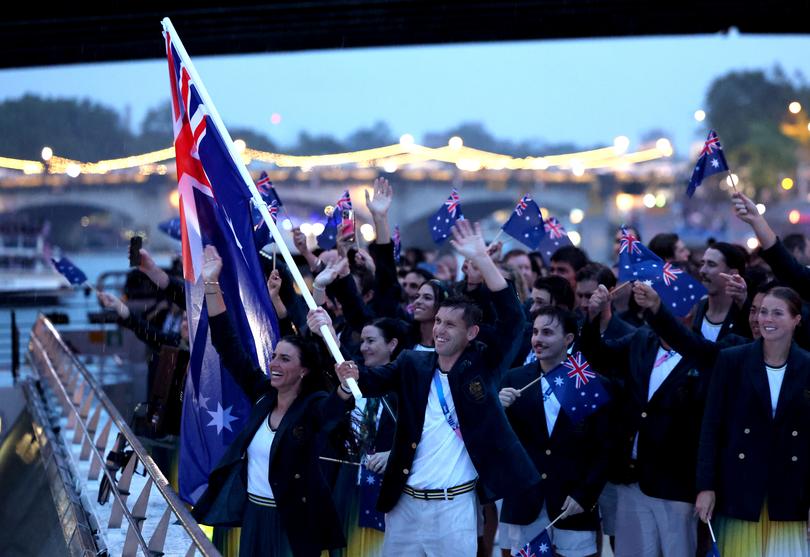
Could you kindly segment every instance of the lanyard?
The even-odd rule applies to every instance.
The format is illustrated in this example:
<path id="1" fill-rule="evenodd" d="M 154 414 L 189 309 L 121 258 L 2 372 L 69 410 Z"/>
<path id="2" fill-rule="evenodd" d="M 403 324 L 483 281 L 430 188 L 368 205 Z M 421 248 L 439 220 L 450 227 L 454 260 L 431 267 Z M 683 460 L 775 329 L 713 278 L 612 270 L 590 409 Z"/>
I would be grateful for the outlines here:
<path id="1" fill-rule="evenodd" d="M 451 412 L 445 398 L 441 381 L 439 369 L 436 369 L 433 379 L 440 405 L 447 422 L 453 430 L 460 440 L 462 437 L 459 424 L 455 416 L 455 412 Z"/>
<path id="2" fill-rule="evenodd" d="M 675 351 L 674 350 L 670 350 L 664 354 L 656 360 L 654 364 L 654 368 L 657 368 L 673 356 L 675 355 Z"/>

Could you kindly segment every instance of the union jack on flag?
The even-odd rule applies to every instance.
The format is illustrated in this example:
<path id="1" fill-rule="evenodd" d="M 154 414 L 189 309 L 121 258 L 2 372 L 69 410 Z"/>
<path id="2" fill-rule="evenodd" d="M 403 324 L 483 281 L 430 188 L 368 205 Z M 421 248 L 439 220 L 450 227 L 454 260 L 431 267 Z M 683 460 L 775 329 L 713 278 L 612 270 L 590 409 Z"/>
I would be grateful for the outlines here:
<path id="1" fill-rule="evenodd" d="M 460 203 L 460 199 L 457 190 L 453 188 L 449 197 L 445 202 L 447 209 L 448 214 L 455 219 L 457 209 Z"/>
<path id="2" fill-rule="evenodd" d="M 340 199 L 336 203 L 335 209 L 339 211 L 344 210 L 352 210 L 352 202 L 348 190 L 345 190 L 342 195 Z"/>
<path id="3" fill-rule="evenodd" d="M 663 268 L 663 280 L 666 286 L 670 287 L 672 283 L 678 279 L 678 275 L 682 274 L 684 272 L 676 266 L 673 266 L 671 262 L 666 262 Z"/>
<path id="4" fill-rule="evenodd" d="M 718 136 L 714 130 L 711 130 L 708 135 L 703 147 L 699 155 L 697 162 L 690 179 L 687 190 L 687 194 L 690 198 L 694 193 L 696 189 L 706 177 L 717 173 L 730 171 L 724 155 L 723 149 Z"/>
<path id="5" fill-rule="evenodd" d="M 182 255 L 189 334 L 190 358 L 184 391 L 180 439 L 179 492 L 182 499 L 194 505 L 206 488 L 210 473 L 245 424 L 252 404 L 220 359 L 211 342 L 208 311 L 201 277 L 203 245 L 213 244 L 224 262 L 218 283 L 228 309 L 228 318 L 252 363 L 264 371 L 272 357 L 273 346 L 279 337 L 276 315 L 268 294 L 254 240 L 250 215 L 252 195 L 245 177 L 247 172 L 228 147 L 229 135 L 212 116 L 217 111 L 203 102 L 205 95 L 202 83 L 193 81 L 194 69 L 168 19 L 163 19 L 164 33 L 169 73 L 180 208 Z"/>
<path id="6" fill-rule="evenodd" d="M 592 372 L 587 361 L 584 360 L 581 353 L 577 352 L 576 355 L 569 355 L 567 359 L 563 364 L 565 366 L 569 369 L 568 374 L 568 378 L 575 378 L 576 384 L 576 389 L 580 389 L 583 386 L 588 384 L 589 380 L 595 377 L 595 373 Z"/>
<path id="7" fill-rule="evenodd" d="M 259 192 L 263 194 L 268 194 L 273 188 L 273 184 L 268 175 L 266 171 L 262 171 L 262 172 L 258 181 L 256 181 L 256 185 Z"/>
<path id="8" fill-rule="evenodd" d="M 622 235 L 619 252 L 621 254 L 626 252 L 630 254 L 641 254 L 641 250 L 639 246 L 639 241 L 635 236 L 628 231 L 627 227 L 623 225 L 621 228 Z"/>
<path id="9" fill-rule="evenodd" d="M 566 360 L 548 373 L 546 377 L 561 407 L 572 421 L 576 423 L 586 418 L 610 400 L 600 377 L 591 368 L 581 353 L 577 353 L 568 356 Z"/>
<path id="10" fill-rule="evenodd" d="M 520 200 L 517 205 L 515 209 L 515 213 L 519 216 L 523 216 L 523 211 L 528 208 L 528 204 L 531 200 L 530 196 L 524 195 Z"/>
<path id="11" fill-rule="evenodd" d="M 566 232 L 563 226 L 556 217 L 549 217 L 544 223 L 544 228 L 549 237 L 553 239 L 559 239 L 566 235 Z"/>

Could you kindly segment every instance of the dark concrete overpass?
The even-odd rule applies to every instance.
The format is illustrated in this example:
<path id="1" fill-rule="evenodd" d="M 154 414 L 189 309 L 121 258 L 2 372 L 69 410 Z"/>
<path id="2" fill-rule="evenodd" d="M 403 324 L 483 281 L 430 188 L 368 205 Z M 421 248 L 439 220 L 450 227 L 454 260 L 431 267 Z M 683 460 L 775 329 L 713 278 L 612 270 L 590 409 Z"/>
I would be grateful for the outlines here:
<path id="1" fill-rule="evenodd" d="M 163 16 L 170 16 L 189 51 L 196 56 L 205 55 L 469 42 L 594 37 L 716 33 L 735 28 L 742 33 L 807 33 L 810 0 L 789 0 L 782 2 L 717 0 L 712 2 L 693 0 L 511 0 L 434 1 L 400 0 L 279 0 L 262 3 L 198 1 L 191 3 L 144 2 L 106 3 L 16 3 L 0 21 L 0 68 L 159 58 L 164 55 L 159 23 Z"/>

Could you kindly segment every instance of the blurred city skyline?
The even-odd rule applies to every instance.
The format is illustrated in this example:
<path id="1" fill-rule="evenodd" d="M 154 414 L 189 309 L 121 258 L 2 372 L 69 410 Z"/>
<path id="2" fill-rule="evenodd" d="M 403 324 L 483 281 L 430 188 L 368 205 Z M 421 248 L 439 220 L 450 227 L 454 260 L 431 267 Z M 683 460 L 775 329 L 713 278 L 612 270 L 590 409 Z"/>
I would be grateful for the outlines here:
<path id="1" fill-rule="evenodd" d="M 386 121 L 397 136 L 408 133 L 421 140 L 425 133 L 467 122 L 480 122 L 496 137 L 588 146 L 609 144 L 618 135 L 628 136 L 634 146 L 650 131 L 659 131 L 673 141 L 677 155 L 685 155 L 690 144 L 704 137 L 706 127 L 695 119 L 695 111 L 704 109 L 705 94 L 712 80 L 734 70 L 771 69 L 779 65 L 790 79 L 810 75 L 810 61 L 804 55 L 810 48 L 810 38 L 803 36 L 753 36 L 734 34 L 703 36 L 565 40 L 363 49 L 207 57 L 191 57 L 227 125 L 253 128 L 282 145 L 291 145 L 301 131 L 342 137 L 378 121 Z M 150 109 L 169 99 L 165 60 L 6 70 L 0 71 L 0 100 L 14 99 L 26 93 L 62 98 L 88 98 L 129 114 L 134 129 Z M 160 56 L 162 42 L 156 39 L 156 56 Z"/>

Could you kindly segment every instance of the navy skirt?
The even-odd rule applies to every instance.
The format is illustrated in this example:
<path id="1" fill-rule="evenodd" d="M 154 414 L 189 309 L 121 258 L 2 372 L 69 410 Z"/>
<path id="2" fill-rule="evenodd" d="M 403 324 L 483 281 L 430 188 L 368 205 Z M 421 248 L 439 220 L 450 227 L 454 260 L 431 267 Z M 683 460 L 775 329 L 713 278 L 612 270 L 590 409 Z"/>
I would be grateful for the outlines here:
<path id="1" fill-rule="evenodd" d="M 239 553 L 240 557 L 291 557 L 292 553 L 287 536 L 283 529 L 277 508 L 259 505 L 249 500 L 246 505 L 241 532 Z"/>

